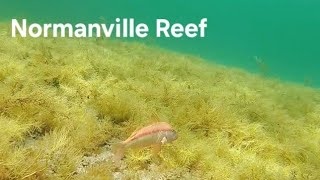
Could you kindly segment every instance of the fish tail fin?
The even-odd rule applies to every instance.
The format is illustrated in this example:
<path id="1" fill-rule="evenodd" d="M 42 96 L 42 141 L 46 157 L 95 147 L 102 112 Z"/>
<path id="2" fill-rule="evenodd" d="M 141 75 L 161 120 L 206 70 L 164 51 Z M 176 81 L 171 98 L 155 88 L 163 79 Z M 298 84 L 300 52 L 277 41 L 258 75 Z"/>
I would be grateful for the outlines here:
<path id="1" fill-rule="evenodd" d="M 124 156 L 125 148 L 125 144 L 122 142 L 118 143 L 113 144 L 111 149 L 114 155 L 113 160 L 114 163 L 119 165 L 120 161 Z"/>

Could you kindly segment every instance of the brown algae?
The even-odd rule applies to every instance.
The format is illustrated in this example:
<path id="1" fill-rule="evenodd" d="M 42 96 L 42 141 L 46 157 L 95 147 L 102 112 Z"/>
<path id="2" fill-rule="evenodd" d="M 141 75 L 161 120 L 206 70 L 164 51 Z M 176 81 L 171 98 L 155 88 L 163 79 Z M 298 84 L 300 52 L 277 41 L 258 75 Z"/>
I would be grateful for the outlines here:
<path id="1" fill-rule="evenodd" d="M 126 43 L 107 40 L 61 39 L 51 39 L 13 38 L 8 35 L 6 25 L 1 25 L 0 48 L 0 179 L 85 179 L 94 177 L 104 179 L 116 178 L 139 179 L 143 177 L 151 179 L 308 179 L 316 179 L 320 177 L 320 94 L 319 90 L 266 78 L 240 70 L 206 62 L 201 59 L 146 46 L 139 43 Z M 149 150 L 130 151 L 123 160 L 125 164 L 121 169 L 114 169 L 109 153 L 103 158 L 98 154 L 105 154 L 111 149 L 104 145 L 127 137 L 129 132 L 150 123 L 154 112 L 174 126 L 180 137 L 174 144 L 169 144 L 160 152 L 158 161 L 153 159 Z M 83 165 L 81 172 L 77 170 L 82 163 L 91 165 Z M 90 157 L 98 157 L 104 160 L 99 161 Z M 83 163 L 84 159 L 90 159 L 90 163 Z"/>

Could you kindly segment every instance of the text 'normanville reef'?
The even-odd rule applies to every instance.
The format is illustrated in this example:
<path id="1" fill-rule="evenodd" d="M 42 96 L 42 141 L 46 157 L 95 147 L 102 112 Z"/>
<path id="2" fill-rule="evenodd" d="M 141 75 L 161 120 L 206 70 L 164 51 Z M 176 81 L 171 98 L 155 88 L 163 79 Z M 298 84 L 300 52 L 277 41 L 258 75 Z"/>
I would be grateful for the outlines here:
<path id="1" fill-rule="evenodd" d="M 17 19 L 12 19 L 12 37 L 18 37 L 16 36 L 25 37 L 31 37 L 35 38 L 40 37 L 74 37 L 78 38 L 95 37 L 102 37 L 131 38 L 135 37 L 142 38 L 146 38 L 149 34 L 149 26 L 144 23 L 136 23 L 134 18 L 124 18 L 124 19 L 116 18 L 114 23 L 107 24 L 91 23 L 88 24 L 80 23 L 74 25 L 71 23 L 50 23 L 42 24 L 34 23 L 28 24 L 27 19 L 22 19 L 21 25 Z M 170 23 L 170 21 L 166 19 L 156 19 L 155 25 L 156 29 L 155 36 L 159 38 L 161 37 L 170 38 L 168 37 L 179 38 L 183 37 L 194 38 L 198 37 L 202 38 L 206 35 L 205 31 L 207 27 L 207 18 L 203 18 L 197 23 L 189 23 L 185 25 L 178 23 Z"/>

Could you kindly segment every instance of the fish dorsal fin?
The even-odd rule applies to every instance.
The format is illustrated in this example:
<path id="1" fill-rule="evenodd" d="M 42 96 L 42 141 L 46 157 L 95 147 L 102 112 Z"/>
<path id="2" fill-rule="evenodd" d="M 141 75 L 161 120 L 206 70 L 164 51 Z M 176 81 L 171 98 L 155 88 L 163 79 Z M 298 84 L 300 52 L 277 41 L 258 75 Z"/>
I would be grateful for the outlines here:
<path id="1" fill-rule="evenodd" d="M 136 130 L 128 137 L 130 138 L 134 137 L 137 133 L 139 129 L 140 128 L 136 128 Z"/>
<path id="2" fill-rule="evenodd" d="M 157 113 L 155 112 L 154 111 L 151 115 L 151 122 L 156 123 L 161 121 L 161 119 Z"/>

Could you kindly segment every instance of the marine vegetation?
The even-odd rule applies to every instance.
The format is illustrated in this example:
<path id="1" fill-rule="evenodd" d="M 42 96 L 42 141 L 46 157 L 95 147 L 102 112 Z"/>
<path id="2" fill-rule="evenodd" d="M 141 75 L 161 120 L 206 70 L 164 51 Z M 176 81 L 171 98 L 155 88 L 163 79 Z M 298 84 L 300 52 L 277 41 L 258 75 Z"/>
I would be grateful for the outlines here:
<path id="1" fill-rule="evenodd" d="M 173 52 L 135 42 L 121 42 L 108 39 L 104 40 L 64 38 L 12 38 L 7 24 L 1 24 L 0 30 L 0 179 L 171 179 L 320 179 L 320 90 L 265 77 L 238 69 L 215 64 L 193 56 Z M 179 137 L 174 143 L 166 144 L 156 158 L 148 148 L 127 151 L 120 167 L 116 167 L 112 161 L 111 144 L 124 140 L 135 130 L 153 123 L 153 118 L 155 114 L 163 121 L 173 126 Z"/>

